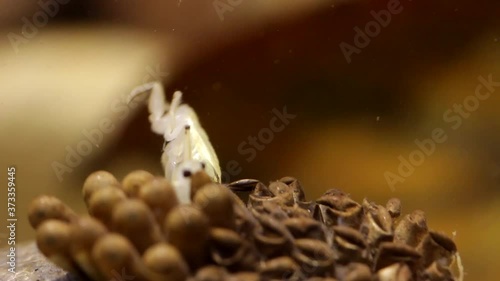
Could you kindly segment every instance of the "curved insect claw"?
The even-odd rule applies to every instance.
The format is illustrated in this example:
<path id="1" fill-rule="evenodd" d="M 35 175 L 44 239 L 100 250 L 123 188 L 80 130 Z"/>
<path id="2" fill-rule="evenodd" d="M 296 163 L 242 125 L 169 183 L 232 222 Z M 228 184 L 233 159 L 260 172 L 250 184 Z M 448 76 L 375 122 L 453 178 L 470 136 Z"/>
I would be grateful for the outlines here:
<path id="1" fill-rule="evenodd" d="M 150 95 L 148 103 L 149 119 L 151 126 L 152 131 L 158 134 L 162 135 L 167 132 L 168 124 L 169 120 L 174 120 L 173 110 L 170 109 L 174 108 L 166 101 L 165 94 L 162 84 L 157 81 L 153 81 L 155 82 L 150 82 L 137 87 L 132 90 L 127 99 L 127 103 L 129 103 L 135 98 L 139 95 L 150 91 Z M 176 107 L 180 104 L 180 100 L 181 94 L 178 99 L 174 105 Z M 168 112 L 168 118 L 164 115 Z M 172 124 L 169 126 L 172 127 Z"/>
<path id="2" fill-rule="evenodd" d="M 165 93 L 162 84 L 158 82 L 154 82 L 151 91 L 151 95 L 148 104 L 148 109 L 150 113 L 150 119 L 154 117 L 153 121 L 156 122 L 169 110 L 170 106 L 165 98 Z"/>
<path id="3" fill-rule="evenodd" d="M 163 116 L 169 108 L 169 104 L 165 100 L 165 96 L 162 84 L 156 81 L 154 82 L 150 82 L 137 87 L 132 90 L 127 99 L 127 104 L 129 103 L 138 96 L 147 92 L 150 91 L 150 98 L 148 104 L 148 109 L 150 113 L 154 118 L 156 120 Z"/>
<path id="4" fill-rule="evenodd" d="M 150 82 L 139 86 L 135 87 L 128 96 L 127 99 L 127 104 L 128 104 L 139 95 L 151 90 L 157 82 Z"/>

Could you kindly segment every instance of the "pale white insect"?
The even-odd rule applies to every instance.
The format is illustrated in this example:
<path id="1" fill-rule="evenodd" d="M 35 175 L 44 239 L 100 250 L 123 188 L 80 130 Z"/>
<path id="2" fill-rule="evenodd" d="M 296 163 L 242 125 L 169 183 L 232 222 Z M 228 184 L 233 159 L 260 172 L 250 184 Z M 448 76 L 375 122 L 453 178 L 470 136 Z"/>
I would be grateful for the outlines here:
<path id="1" fill-rule="evenodd" d="M 191 143 L 189 135 L 190 135 L 190 127 L 186 125 L 183 137 L 184 137 L 184 150 L 183 154 L 184 160 L 177 165 L 173 171 L 172 176 L 172 184 L 176 192 L 177 197 L 180 203 L 190 203 L 191 189 L 191 176 L 197 172 L 206 169 L 206 165 L 204 162 L 197 160 L 193 160 L 191 154 Z"/>
<path id="2" fill-rule="evenodd" d="M 168 103 L 165 98 L 165 92 L 160 82 L 151 82 L 135 88 L 129 95 L 128 103 L 139 94 L 150 91 L 150 95 L 148 103 L 149 117 L 151 128 L 153 132 L 164 136 L 165 142 L 161 159 L 164 169 L 166 179 L 171 181 L 177 193 L 179 200 L 184 203 L 190 202 L 190 176 L 200 170 L 204 169 L 214 182 L 220 182 L 221 172 L 218 159 L 205 131 L 201 126 L 195 112 L 189 105 L 181 103 L 182 95 L 181 91 L 176 91 L 173 95 L 172 102 Z"/>

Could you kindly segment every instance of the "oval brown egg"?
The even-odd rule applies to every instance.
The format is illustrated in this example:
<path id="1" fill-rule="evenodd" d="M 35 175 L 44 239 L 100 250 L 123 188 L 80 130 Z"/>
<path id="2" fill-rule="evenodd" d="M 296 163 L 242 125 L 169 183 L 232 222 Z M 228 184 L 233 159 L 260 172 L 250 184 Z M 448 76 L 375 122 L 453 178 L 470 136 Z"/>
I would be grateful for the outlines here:
<path id="1" fill-rule="evenodd" d="M 83 216 L 70 224 L 71 237 L 70 250 L 70 255 L 78 266 L 90 277 L 94 280 L 104 280 L 104 277 L 99 272 L 95 263 L 91 257 L 91 252 L 94 245 L 97 240 L 108 232 L 107 228 L 98 220 L 89 216 Z"/>
<path id="2" fill-rule="evenodd" d="M 112 226 L 113 230 L 127 237 L 134 245 L 141 254 L 148 248 L 156 243 L 161 242 L 164 240 L 161 230 L 154 218 L 153 214 L 146 204 L 140 200 L 136 199 L 128 199 L 121 202 L 114 208 L 112 218 Z"/>
<path id="3" fill-rule="evenodd" d="M 160 224 L 162 224 L 166 216 L 170 210 L 179 204 L 175 191 L 169 181 L 164 178 L 156 177 L 147 182 L 139 191 L 138 198 L 144 202 L 152 211 L 155 217 L 156 221 Z"/>
<path id="4" fill-rule="evenodd" d="M 189 269 L 187 265 L 179 251 L 173 246 L 169 244 L 165 243 L 158 243 L 147 250 L 143 255 L 143 259 L 144 263 L 149 270 L 158 275 L 159 279 L 163 280 L 176 281 L 183 281 L 188 277 L 189 273 Z"/>
<path id="5" fill-rule="evenodd" d="M 224 186 L 213 183 L 203 186 L 195 195 L 193 201 L 209 219 L 211 227 L 221 227 L 233 229 L 235 228 L 235 217 L 233 197 L 231 195 L 229 190 Z"/>
<path id="6" fill-rule="evenodd" d="M 101 274 L 107 278 L 106 280 L 114 280 L 117 278 L 134 278 L 133 280 L 147 281 L 150 279 L 146 267 L 142 262 L 139 254 L 135 248 L 126 237 L 115 233 L 109 233 L 98 239 L 95 244 L 92 250 L 92 257 Z"/>
<path id="7" fill-rule="evenodd" d="M 58 220 L 50 219 L 41 223 L 37 230 L 36 235 L 36 242 L 40 251 L 54 263 L 67 271 L 74 272 L 78 272 L 77 268 L 70 257 L 69 252 L 71 240 L 71 230 L 69 224 Z"/>
<path id="8" fill-rule="evenodd" d="M 119 187 L 120 185 L 119 181 L 111 173 L 102 170 L 94 172 L 87 177 L 83 185 L 82 194 L 84 201 L 87 205 L 93 193 L 100 189 L 105 188 L 110 186 Z"/>
<path id="9" fill-rule="evenodd" d="M 57 198 L 53 196 L 42 195 L 38 197 L 33 200 L 28 211 L 28 218 L 31 225 L 35 230 L 41 223 L 47 220 L 51 219 L 55 219 L 67 222 L 69 222 L 77 218 L 77 214 L 69 207 Z"/>
<path id="10" fill-rule="evenodd" d="M 116 205 L 123 201 L 127 200 L 125 193 L 119 188 L 111 187 L 98 190 L 92 195 L 88 203 L 88 210 L 90 215 L 98 219 L 107 226 L 111 225 L 111 220 L 113 211 Z"/>
<path id="11" fill-rule="evenodd" d="M 197 268 L 202 265 L 207 261 L 208 257 L 209 221 L 207 217 L 196 207 L 188 205 L 180 205 L 173 209 L 166 218 L 164 226 L 164 230 L 167 235 L 167 239 L 169 243 L 176 246 L 182 254 L 192 269 Z"/>
<path id="12" fill-rule="evenodd" d="M 155 177 L 150 173 L 146 171 L 142 170 L 136 170 L 131 172 L 127 175 L 125 177 L 122 181 L 122 186 L 125 193 L 129 198 L 137 198 L 142 187 L 147 183 Z"/>

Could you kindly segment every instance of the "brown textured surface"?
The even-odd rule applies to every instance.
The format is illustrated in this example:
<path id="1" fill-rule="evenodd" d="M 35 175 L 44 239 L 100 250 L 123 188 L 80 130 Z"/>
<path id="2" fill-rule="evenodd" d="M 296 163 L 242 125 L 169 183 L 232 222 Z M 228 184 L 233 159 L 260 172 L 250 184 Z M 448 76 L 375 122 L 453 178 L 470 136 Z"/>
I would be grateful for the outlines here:
<path id="1" fill-rule="evenodd" d="M 399 219 L 401 203 L 397 198 L 390 199 L 385 207 L 365 199 L 360 204 L 339 189 L 331 189 L 315 200 L 308 202 L 301 184 L 296 178 L 287 177 L 265 184 L 257 180 L 241 180 L 227 185 L 207 183 L 194 193 L 192 202 L 183 204 L 176 202 L 168 210 L 153 208 L 132 194 L 116 204 L 101 191 L 111 190 L 124 193 L 124 184 L 109 186 L 110 179 L 116 181 L 112 174 L 100 170 L 89 175 L 82 190 L 94 190 L 89 202 L 99 201 L 110 207 L 111 219 L 99 217 L 77 217 L 67 220 L 47 211 L 63 204 L 59 199 L 42 197 L 33 201 L 29 219 L 40 218 L 41 224 L 32 226 L 37 230 L 37 245 L 41 252 L 60 267 L 74 273 L 81 273 L 96 281 L 114 280 L 118 271 L 134 279 L 156 281 L 163 280 L 178 281 L 235 280 L 237 275 L 246 273 L 260 280 L 289 280 L 300 281 L 315 277 L 332 278 L 341 281 L 411 281 L 463 281 L 463 270 L 457 270 L 462 264 L 457 254 L 457 246 L 451 237 L 428 228 L 424 212 L 417 210 Z M 240 191 L 245 185 L 250 189 L 247 205 L 228 189 L 234 187 Z M 139 194 L 149 194 L 148 186 L 159 178 L 151 178 L 138 185 Z M 174 187 L 168 183 L 157 186 L 167 194 L 172 194 Z M 153 210 L 160 211 L 165 219 L 155 220 Z M 218 272 L 209 274 L 210 278 L 203 277 L 215 267 Z M 126 178 L 140 173 L 133 171 Z M 94 227 L 102 228 L 98 234 Z M 90 257 L 82 260 L 82 254 Z M 31 268 L 26 275 L 33 273 Z"/>

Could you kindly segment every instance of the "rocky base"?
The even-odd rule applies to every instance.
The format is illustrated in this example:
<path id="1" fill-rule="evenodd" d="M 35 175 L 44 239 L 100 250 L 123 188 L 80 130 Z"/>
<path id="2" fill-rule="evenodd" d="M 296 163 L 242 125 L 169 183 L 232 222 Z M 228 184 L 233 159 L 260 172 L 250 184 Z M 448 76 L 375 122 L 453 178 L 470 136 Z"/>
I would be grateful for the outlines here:
<path id="1" fill-rule="evenodd" d="M 5 260 L 1 260 L 0 267 L 0 280 L 5 281 L 31 281 L 35 280 L 44 281 L 89 281 L 89 279 L 77 276 L 67 272 L 50 262 L 38 249 L 35 242 L 30 242 L 18 246 L 16 256 L 16 273 L 14 274 L 8 271 L 8 266 Z M 0 250 L 0 256 L 4 258 L 7 254 L 7 249 L 3 250 Z"/>

